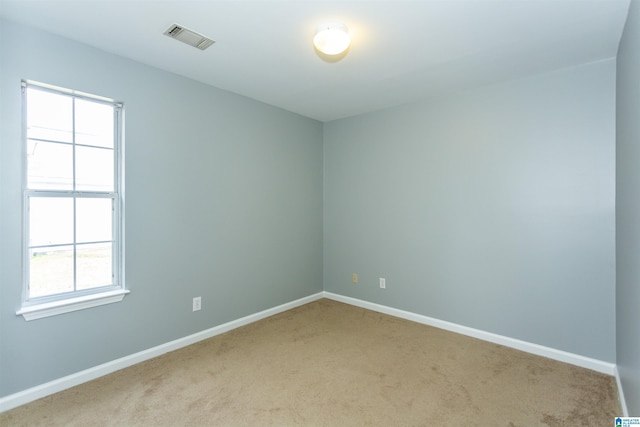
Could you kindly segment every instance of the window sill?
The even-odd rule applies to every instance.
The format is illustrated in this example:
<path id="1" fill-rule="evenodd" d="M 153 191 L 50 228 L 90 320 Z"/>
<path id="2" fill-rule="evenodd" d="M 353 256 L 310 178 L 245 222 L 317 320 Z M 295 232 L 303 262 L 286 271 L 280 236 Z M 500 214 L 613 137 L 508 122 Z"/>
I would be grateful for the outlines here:
<path id="1" fill-rule="evenodd" d="M 118 302 L 122 300 L 127 293 L 131 292 L 128 290 L 117 290 L 63 300 L 24 307 L 17 311 L 15 315 L 22 315 L 25 320 L 29 321 L 93 307 Z"/>

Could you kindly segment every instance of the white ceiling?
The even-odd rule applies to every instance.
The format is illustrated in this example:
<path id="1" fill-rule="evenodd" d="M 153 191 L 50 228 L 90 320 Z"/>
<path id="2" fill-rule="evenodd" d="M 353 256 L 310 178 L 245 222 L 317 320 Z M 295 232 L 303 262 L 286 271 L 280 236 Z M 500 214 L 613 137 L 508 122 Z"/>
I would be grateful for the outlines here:
<path id="1" fill-rule="evenodd" d="M 0 0 L 0 16 L 49 31 L 135 60 L 322 121 L 329 121 L 467 88 L 615 56 L 629 6 L 629 0 L 494 0 L 332 1 L 162 0 Z M 353 40 L 349 53 L 337 62 L 326 62 L 313 50 L 312 39 L 319 24 L 337 19 L 349 27 Z M 174 22 L 217 40 L 214 45 L 202 51 L 164 36 L 163 32 Z"/>

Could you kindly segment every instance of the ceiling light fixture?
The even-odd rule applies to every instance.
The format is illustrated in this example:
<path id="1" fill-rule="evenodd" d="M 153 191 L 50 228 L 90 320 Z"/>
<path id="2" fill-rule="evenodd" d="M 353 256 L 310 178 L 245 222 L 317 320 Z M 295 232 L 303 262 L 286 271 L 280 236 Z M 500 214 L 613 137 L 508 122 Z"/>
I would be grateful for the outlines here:
<path id="1" fill-rule="evenodd" d="M 328 55 L 337 55 L 345 51 L 350 46 L 351 39 L 346 25 L 341 23 L 328 23 L 320 26 L 313 40 L 314 46 L 321 52 Z"/>

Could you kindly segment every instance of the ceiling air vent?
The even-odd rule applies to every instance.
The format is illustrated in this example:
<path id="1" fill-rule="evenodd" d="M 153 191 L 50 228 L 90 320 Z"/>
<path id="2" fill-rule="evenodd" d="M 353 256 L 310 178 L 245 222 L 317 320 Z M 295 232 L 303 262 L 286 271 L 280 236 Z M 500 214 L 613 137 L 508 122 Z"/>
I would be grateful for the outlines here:
<path id="1" fill-rule="evenodd" d="M 202 50 L 206 49 L 208 47 L 214 43 L 214 40 L 208 38 L 204 36 L 177 24 L 173 24 L 163 33 L 170 37 Z"/>

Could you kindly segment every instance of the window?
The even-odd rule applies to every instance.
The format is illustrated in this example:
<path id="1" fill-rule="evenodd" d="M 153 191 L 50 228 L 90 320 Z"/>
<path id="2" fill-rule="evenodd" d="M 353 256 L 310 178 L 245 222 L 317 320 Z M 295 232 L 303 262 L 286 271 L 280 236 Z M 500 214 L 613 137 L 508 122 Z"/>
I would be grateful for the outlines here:
<path id="1" fill-rule="evenodd" d="M 112 100 L 30 82 L 23 82 L 24 150 L 24 287 L 22 308 L 17 312 L 28 320 L 118 301 L 124 297 L 123 269 L 122 128 L 122 105 Z"/>

